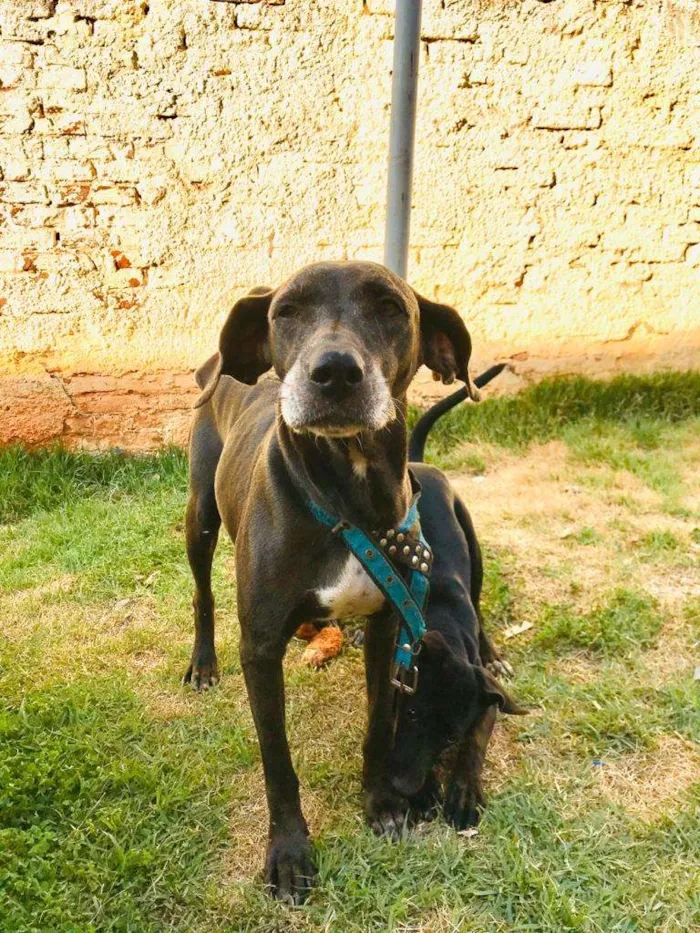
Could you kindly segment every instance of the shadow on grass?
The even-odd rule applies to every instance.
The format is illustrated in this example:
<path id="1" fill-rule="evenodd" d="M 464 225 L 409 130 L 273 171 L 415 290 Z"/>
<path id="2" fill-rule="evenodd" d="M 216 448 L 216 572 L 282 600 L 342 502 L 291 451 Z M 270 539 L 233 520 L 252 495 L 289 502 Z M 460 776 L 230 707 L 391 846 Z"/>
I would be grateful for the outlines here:
<path id="1" fill-rule="evenodd" d="M 0 451 L 0 523 L 16 522 L 37 511 L 49 510 L 99 495 L 108 499 L 165 488 L 186 488 L 186 454 L 180 449 L 170 448 L 156 455 L 139 456 L 125 455 L 117 451 L 104 453 L 72 452 L 59 447 L 30 451 L 14 446 Z"/>

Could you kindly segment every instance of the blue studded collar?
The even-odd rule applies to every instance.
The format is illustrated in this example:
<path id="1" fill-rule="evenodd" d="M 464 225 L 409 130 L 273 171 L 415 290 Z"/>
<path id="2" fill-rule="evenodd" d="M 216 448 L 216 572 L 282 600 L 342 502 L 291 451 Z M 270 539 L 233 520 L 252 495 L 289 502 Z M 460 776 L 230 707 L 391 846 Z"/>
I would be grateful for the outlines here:
<path id="1" fill-rule="evenodd" d="M 432 552 L 423 535 L 420 526 L 417 503 L 420 495 L 420 485 L 411 473 L 414 495 L 406 516 L 397 527 L 368 533 L 344 520 L 329 514 L 312 500 L 308 500 L 308 506 L 314 517 L 342 539 L 350 550 L 360 562 L 398 614 L 400 622 L 394 661 L 392 684 L 403 693 L 415 693 L 418 679 L 418 668 L 415 662 L 426 629 L 423 615 L 429 592 L 429 576 L 433 560 Z M 401 574 L 403 567 L 408 571 L 407 581 Z"/>

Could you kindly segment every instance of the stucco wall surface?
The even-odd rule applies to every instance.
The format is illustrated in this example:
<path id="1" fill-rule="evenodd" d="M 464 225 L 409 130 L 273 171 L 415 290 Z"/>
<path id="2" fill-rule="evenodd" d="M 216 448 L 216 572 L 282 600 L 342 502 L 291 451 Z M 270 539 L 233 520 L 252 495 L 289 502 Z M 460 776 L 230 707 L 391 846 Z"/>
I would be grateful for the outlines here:
<path id="1" fill-rule="evenodd" d="M 0 442 L 52 440 L 145 447 L 183 438 L 194 391 L 191 370 L 212 352 L 224 314 L 236 295 L 256 284 L 276 284 L 304 263 L 325 258 L 382 258 L 394 3 L 385 0 L 250 0 L 246 3 L 182 0 L 2 0 L 0 48 Z M 700 3 L 696 0 L 424 0 L 410 281 L 425 293 L 458 305 L 473 332 L 476 368 L 497 358 L 513 358 L 518 373 L 502 383 L 511 387 L 550 372 L 612 373 L 624 369 L 697 365 L 700 323 Z"/>

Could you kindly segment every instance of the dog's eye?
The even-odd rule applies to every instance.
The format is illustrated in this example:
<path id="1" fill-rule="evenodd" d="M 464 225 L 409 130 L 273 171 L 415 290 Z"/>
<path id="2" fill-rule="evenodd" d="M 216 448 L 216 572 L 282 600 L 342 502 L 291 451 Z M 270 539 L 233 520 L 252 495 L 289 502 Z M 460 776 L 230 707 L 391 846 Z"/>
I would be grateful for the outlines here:
<path id="1" fill-rule="evenodd" d="M 275 309 L 275 318 L 289 318 L 293 316 L 295 312 L 295 307 L 290 303 L 282 304 Z"/>
<path id="2" fill-rule="evenodd" d="M 404 308 L 397 300 L 390 298 L 380 300 L 379 304 L 379 308 L 383 316 L 388 317 L 395 317 L 404 314 Z"/>
<path id="3" fill-rule="evenodd" d="M 414 722 L 416 721 L 418 717 L 417 710 L 413 707 L 407 707 L 406 711 L 406 715 L 409 721 Z"/>

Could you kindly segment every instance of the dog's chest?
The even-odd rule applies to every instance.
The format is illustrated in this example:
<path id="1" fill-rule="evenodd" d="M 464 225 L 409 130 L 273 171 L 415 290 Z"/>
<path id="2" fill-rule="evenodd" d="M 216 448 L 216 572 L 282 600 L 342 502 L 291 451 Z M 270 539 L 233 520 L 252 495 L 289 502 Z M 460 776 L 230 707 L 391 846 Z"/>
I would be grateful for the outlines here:
<path id="1" fill-rule="evenodd" d="M 385 597 L 353 554 L 349 554 L 337 578 L 331 584 L 317 590 L 316 595 L 321 606 L 325 609 L 328 618 L 340 619 L 358 615 L 371 615 L 379 611 L 384 605 Z"/>

